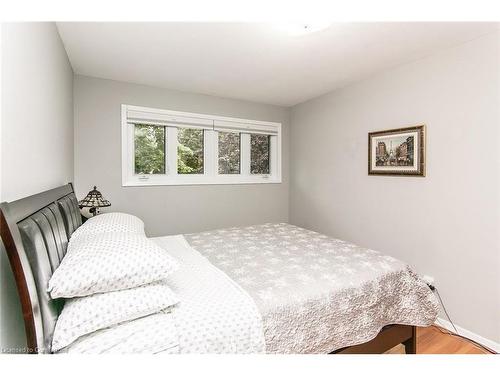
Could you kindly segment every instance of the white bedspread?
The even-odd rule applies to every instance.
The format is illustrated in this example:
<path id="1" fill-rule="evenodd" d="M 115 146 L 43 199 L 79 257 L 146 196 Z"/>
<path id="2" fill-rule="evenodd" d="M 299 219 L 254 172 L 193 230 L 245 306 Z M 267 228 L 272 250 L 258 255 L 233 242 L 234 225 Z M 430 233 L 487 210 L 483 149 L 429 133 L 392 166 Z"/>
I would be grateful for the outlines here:
<path id="1" fill-rule="evenodd" d="M 232 280 L 187 244 L 182 236 L 170 236 L 152 239 L 172 255 L 179 260 L 180 268 L 168 280 L 170 288 L 179 296 L 181 302 L 169 313 L 160 313 L 125 323 L 84 336 L 62 351 L 70 353 L 236 353 L 265 353 L 265 342 L 260 314 L 252 298 Z"/>
<path id="2" fill-rule="evenodd" d="M 265 352 L 265 342 L 260 314 L 252 298 L 223 272 L 214 266 L 203 256 L 189 246 L 183 236 L 171 236 L 152 239 L 165 249 L 181 263 L 180 270 L 169 279 L 169 286 L 177 294 L 181 301 L 172 313 L 178 332 L 180 353 L 236 353 L 240 354 Z"/>
<path id="3" fill-rule="evenodd" d="M 189 244 L 246 290 L 254 300 L 262 316 L 267 353 L 327 353 L 341 348 L 366 342 L 375 337 L 384 326 L 394 324 L 426 326 L 432 324 L 437 317 L 438 305 L 436 298 L 423 281 L 403 262 L 379 252 L 285 223 L 272 223 L 247 227 L 236 227 L 191 234 L 184 236 Z"/>

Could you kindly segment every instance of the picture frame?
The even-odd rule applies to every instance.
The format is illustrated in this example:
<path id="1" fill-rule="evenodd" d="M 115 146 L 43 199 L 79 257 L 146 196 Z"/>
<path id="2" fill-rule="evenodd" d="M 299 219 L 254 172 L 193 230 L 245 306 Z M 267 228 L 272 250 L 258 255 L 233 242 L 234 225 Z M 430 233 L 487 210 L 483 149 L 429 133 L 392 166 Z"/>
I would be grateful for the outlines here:
<path id="1" fill-rule="evenodd" d="M 368 133 L 368 175 L 374 175 L 399 176 L 410 176 L 425 177 L 425 143 L 426 125 L 419 125 L 417 126 L 408 127 L 372 132 Z"/>

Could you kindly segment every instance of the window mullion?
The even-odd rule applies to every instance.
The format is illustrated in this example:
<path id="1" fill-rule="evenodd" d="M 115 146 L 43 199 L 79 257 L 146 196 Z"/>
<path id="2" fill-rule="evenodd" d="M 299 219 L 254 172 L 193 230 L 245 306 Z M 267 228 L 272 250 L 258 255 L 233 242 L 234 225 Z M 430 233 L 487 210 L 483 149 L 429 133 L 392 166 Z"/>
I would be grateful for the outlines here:
<path id="1" fill-rule="evenodd" d="M 178 146 L 177 131 L 177 127 L 168 126 L 166 127 L 167 135 L 167 166 L 166 173 L 168 176 L 177 177 L 177 150 Z"/>
<path id="2" fill-rule="evenodd" d="M 240 136 L 241 148 L 240 153 L 241 157 L 240 162 L 240 167 L 241 175 L 244 176 L 250 176 L 250 134 L 246 133 L 241 133 Z"/>
<path id="3" fill-rule="evenodd" d="M 213 158 L 214 158 L 212 163 L 213 167 L 213 174 L 216 179 L 219 175 L 219 132 L 217 131 L 212 131 L 213 135 Z"/>
<path id="4" fill-rule="evenodd" d="M 214 177 L 216 169 L 215 169 L 217 158 L 217 152 L 215 139 L 217 131 L 209 130 L 204 130 L 204 171 L 206 176 Z"/>
<path id="5" fill-rule="evenodd" d="M 277 136 L 272 136 L 270 137 L 269 158 L 269 171 L 271 176 L 277 176 L 278 174 L 278 157 L 279 159 L 278 150 L 278 143 Z"/>

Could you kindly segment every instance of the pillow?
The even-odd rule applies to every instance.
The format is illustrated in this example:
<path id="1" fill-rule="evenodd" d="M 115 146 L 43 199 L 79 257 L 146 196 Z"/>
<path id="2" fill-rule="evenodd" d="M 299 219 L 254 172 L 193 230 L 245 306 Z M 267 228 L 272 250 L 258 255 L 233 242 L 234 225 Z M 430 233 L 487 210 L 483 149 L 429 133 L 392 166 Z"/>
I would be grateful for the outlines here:
<path id="1" fill-rule="evenodd" d="M 143 235 L 120 233 L 104 233 L 92 236 L 73 244 L 74 249 L 68 252 L 49 280 L 48 291 L 52 298 L 69 298 L 132 288 L 164 279 L 178 267 L 177 262 L 163 249 Z"/>
<path id="2" fill-rule="evenodd" d="M 52 352 L 60 350 L 86 334 L 124 322 L 140 318 L 172 307 L 179 302 L 178 298 L 168 286 L 164 280 L 156 283 L 149 284 L 136 288 L 106 293 L 95 294 L 90 296 L 67 300 L 63 309 L 58 318 L 53 335 L 52 346 Z"/>
<path id="3" fill-rule="evenodd" d="M 116 212 L 111 213 L 106 213 L 89 218 L 86 222 L 76 229 L 71 236 L 70 242 L 85 236 L 104 233 L 121 233 L 140 234 L 145 235 L 144 230 L 144 222 L 136 216 L 124 213 Z"/>

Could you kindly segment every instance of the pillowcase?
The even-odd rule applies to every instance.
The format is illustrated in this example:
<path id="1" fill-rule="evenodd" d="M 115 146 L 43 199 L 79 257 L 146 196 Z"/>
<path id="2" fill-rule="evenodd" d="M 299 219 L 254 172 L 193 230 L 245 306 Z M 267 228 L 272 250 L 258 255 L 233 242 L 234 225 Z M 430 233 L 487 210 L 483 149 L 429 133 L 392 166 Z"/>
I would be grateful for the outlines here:
<path id="1" fill-rule="evenodd" d="M 90 296 L 67 300 L 55 326 L 52 343 L 52 352 L 58 351 L 70 344 L 82 336 L 127 321 L 136 319 L 171 308 L 179 302 L 178 296 L 167 286 L 165 280 L 136 288 L 106 293 L 95 294 Z"/>
<path id="2" fill-rule="evenodd" d="M 69 298 L 132 288 L 164 279 L 178 267 L 176 260 L 170 256 L 167 252 L 143 235 L 120 233 L 103 233 L 98 235 L 90 236 L 73 244 L 74 248 L 67 253 L 49 281 L 48 290 L 52 298 Z"/>
<path id="3" fill-rule="evenodd" d="M 145 235 L 144 228 L 144 222 L 136 216 L 124 213 L 116 212 L 108 213 L 98 215 L 90 218 L 73 232 L 70 239 L 70 243 L 78 238 L 85 237 L 83 236 L 105 233 L 121 233 L 140 234 Z"/>

